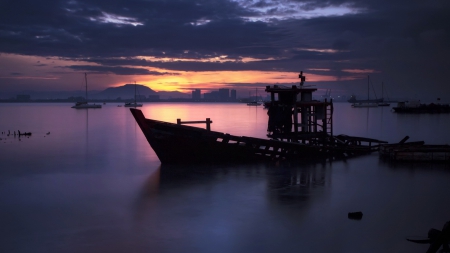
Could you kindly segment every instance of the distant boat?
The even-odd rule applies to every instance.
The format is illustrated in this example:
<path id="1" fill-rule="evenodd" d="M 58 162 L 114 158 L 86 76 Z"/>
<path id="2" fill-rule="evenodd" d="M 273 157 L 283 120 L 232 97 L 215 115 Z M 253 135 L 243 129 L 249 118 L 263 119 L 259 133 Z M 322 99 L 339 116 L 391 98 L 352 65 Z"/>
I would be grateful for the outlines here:
<path id="1" fill-rule="evenodd" d="M 135 83 L 135 91 L 134 98 L 134 102 L 129 102 L 124 104 L 124 107 L 142 107 L 142 104 L 138 104 L 136 101 L 136 81 Z"/>
<path id="2" fill-rule="evenodd" d="M 247 105 L 250 106 L 259 106 L 263 104 L 261 102 L 253 101 L 252 102 L 248 102 Z"/>
<path id="3" fill-rule="evenodd" d="M 369 96 L 370 90 L 370 80 L 368 75 L 368 87 L 367 100 L 361 100 L 357 102 L 354 102 L 352 105 L 353 108 L 371 107 L 378 107 L 378 103 L 381 102 L 383 102 L 383 99 L 370 100 L 370 94 Z M 353 101 L 357 101 L 356 99 Z M 354 96 L 353 98 L 355 98 Z"/>
<path id="4" fill-rule="evenodd" d="M 390 106 L 390 103 L 384 102 L 380 102 L 379 104 L 378 102 L 378 106 Z M 384 101 L 384 96 L 383 98 L 384 94 L 384 83 L 382 83 L 382 97 L 383 101 Z"/>
<path id="5" fill-rule="evenodd" d="M 385 100 L 383 98 L 377 99 L 360 100 L 356 99 L 356 96 L 355 95 L 351 95 L 350 99 L 347 100 L 347 102 L 352 103 L 381 103 Z"/>
<path id="6" fill-rule="evenodd" d="M 88 100 L 87 83 L 87 75 L 85 72 L 85 78 L 86 96 L 86 101 L 84 101 L 76 102 L 76 104 L 70 108 L 81 109 L 97 108 L 101 108 L 103 107 L 99 104 L 90 104 L 87 102 Z"/>
<path id="7" fill-rule="evenodd" d="M 257 88 L 255 88 L 256 92 L 255 99 L 255 101 L 248 102 L 247 105 L 250 106 L 259 106 L 263 104 L 261 102 L 257 102 L 257 97 L 258 99 L 257 94 Z"/>
<path id="8" fill-rule="evenodd" d="M 448 104 L 439 104 L 441 103 L 434 104 L 436 103 L 424 104 L 420 103 L 420 100 L 411 100 L 413 101 L 398 102 L 396 107 L 391 108 L 397 113 L 450 113 L 450 105 Z"/>
<path id="9" fill-rule="evenodd" d="M 380 105 L 376 103 L 355 103 L 351 105 L 354 108 L 371 107 L 377 107 Z"/>

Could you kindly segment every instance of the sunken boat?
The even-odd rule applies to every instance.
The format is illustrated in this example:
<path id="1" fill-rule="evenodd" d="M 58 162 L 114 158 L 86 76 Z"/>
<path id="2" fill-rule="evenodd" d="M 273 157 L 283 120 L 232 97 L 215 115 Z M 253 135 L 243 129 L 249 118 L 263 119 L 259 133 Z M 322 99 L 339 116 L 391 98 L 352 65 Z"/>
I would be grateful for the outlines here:
<path id="1" fill-rule="evenodd" d="M 274 161 L 286 160 L 293 161 L 328 161 L 348 158 L 370 153 L 378 150 L 380 145 L 387 142 L 369 138 L 333 134 L 333 100 L 318 101 L 313 99 L 312 94 L 318 89 L 304 86 L 306 78 L 301 71 L 299 76 L 300 83 L 291 87 L 273 86 L 266 86 L 265 91 L 270 93 L 271 101 L 267 112 L 269 117 L 267 139 L 244 136 L 237 136 L 226 133 L 212 131 L 210 125 L 212 120 L 182 122 L 179 118 L 175 124 L 146 118 L 141 110 L 130 108 L 131 112 L 150 145 L 162 163 L 206 163 Z M 185 125 L 183 123 L 206 123 L 206 129 Z"/>

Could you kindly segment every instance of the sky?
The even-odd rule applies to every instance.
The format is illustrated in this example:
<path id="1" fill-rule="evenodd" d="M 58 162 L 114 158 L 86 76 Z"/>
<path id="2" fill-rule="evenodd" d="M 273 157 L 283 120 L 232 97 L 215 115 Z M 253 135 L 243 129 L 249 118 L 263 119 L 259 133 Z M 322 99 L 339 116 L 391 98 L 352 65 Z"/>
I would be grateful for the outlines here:
<path id="1" fill-rule="evenodd" d="M 372 96 L 381 97 L 382 84 L 389 97 L 428 100 L 439 98 L 450 101 L 450 85 L 446 74 L 450 69 L 450 1 L 446 0 L 327 0 L 130 0 L 0 0 L 0 92 L 47 91 L 63 91 L 80 90 L 84 84 L 84 72 L 88 75 L 89 90 L 99 90 L 136 82 L 147 86 L 156 91 L 179 91 L 189 93 L 194 89 L 202 89 L 202 93 L 221 88 L 237 89 L 239 97 L 257 88 L 262 92 L 265 86 L 276 84 L 290 86 L 299 82 L 298 73 L 303 70 L 307 84 L 316 87 L 319 93 L 331 89 L 331 96 L 356 94 L 360 98 L 366 96 L 369 82 Z"/>

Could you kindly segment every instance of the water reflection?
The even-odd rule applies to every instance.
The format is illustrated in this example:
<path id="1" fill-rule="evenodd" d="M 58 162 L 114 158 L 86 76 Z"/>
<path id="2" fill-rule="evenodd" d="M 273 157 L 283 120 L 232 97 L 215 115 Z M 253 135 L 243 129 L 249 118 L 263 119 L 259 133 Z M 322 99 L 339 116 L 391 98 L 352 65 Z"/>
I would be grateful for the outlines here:
<path id="1" fill-rule="evenodd" d="M 327 176 L 326 171 L 326 164 L 313 164 L 300 166 L 296 166 L 281 164 L 276 167 L 272 168 L 267 172 L 268 188 L 271 189 L 271 194 L 272 199 L 275 199 L 284 204 L 291 204 L 300 201 L 304 201 L 314 197 L 316 193 L 320 192 L 319 188 L 324 187 L 327 183 L 330 184 L 330 180 Z"/>
<path id="2" fill-rule="evenodd" d="M 147 178 L 140 189 L 135 206 L 136 210 L 135 218 L 140 219 L 147 214 L 153 208 L 158 208 L 157 204 L 163 204 L 157 199 L 161 198 L 163 202 L 169 198 L 179 195 L 202 195 L 212 198 L 226 199 L 231 198 L 239 191 L 254 201 L 261 202 L 276 201 L 272 204 L 293 204 L 310 200 L 322 192 L 324 187 L 331 184 L 331 180 L 327 173 L 329 164 L 308 164 L 296 165 L 280 163 L 276 164 L 258 163 L 252 164 L 228 166 L 224 165 L 162 165 Z M 192 204 L 183 199 L 178 199 L 179 203 Z M 218 185 L 230 191 L 217 190 Z M 205 205 L 201 201 L 199 205 Z"/>

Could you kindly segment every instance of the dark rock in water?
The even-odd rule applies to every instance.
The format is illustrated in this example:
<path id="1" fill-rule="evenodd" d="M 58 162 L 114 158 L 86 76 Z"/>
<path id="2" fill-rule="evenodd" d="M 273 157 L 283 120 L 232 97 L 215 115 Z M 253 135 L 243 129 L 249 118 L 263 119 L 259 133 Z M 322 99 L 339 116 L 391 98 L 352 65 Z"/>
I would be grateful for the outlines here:
<path id="1" fill-rule="evenodd" d="M 359 211 L 360 212 L 349 212 L 348 214 L 348 218 L 350 219 L 357 220 L 361 220 L 363 215 L 363 213 Z"/>

